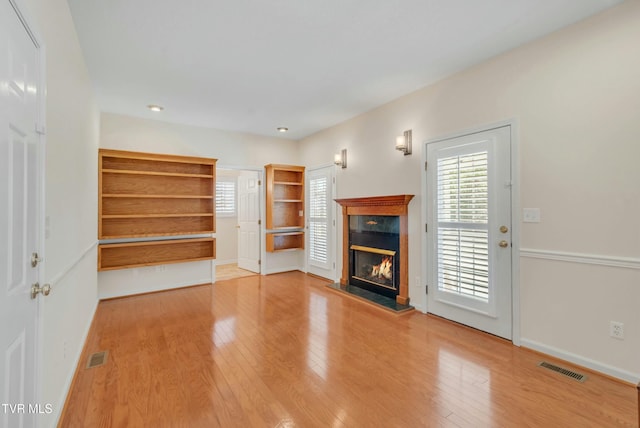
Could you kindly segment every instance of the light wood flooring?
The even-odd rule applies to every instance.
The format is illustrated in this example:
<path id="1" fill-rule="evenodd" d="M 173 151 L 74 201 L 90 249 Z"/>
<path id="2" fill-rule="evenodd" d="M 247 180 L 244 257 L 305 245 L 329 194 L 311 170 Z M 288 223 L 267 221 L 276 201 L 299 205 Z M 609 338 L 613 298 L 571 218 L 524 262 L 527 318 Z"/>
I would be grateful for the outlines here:
<path id="1" fill-rule="evenodd" d="M 257 275 L 256 273 L 240 268 L 235 264 L 227 264 L 223 265 L 216 265 L 216 280 L 217 282 L 225 280 Z"/>
<path id="2" fill-rule="evenodd" d="M 67 427 L 526 427 L 637 427 L 636 388 L 590 372 L 584 384 L 536 366 L 543 356 L 514 346 L 508 342 L 444 320 L 417 312 L 400 318 L 324 289 L 325 282 L 297 272 L 275 275 L 240 278 L 220 283 L 100 302 L 60 426 Z M 88 354 L 107 349 L 110 357 L 103 367 L 84 369 Z"/>

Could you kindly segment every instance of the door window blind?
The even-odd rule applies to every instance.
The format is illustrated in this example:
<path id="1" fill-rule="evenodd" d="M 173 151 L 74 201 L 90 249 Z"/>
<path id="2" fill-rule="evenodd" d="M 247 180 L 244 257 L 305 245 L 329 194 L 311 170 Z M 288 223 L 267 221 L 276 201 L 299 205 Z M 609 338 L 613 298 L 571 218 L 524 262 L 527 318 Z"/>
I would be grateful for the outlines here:
<path id="1" fill-rule="evenodd" d="M 437 162 L 437 252 L 438 288 L 443 291 L 488 300 L 489 294 L 488 214 L 488 153 L 485 151 L 464 155 L 440 158 Z"/>
<path id="2" fill-rule="evenodd" d="M 309 183 L 309 199 L 310 203 L 309 218 L 309 261 L 316 264 L 324 266 L 328 264 L 328 207 L 329 203 L 328 198 L 328 176 L 318 176 L 310 178 Z"/>

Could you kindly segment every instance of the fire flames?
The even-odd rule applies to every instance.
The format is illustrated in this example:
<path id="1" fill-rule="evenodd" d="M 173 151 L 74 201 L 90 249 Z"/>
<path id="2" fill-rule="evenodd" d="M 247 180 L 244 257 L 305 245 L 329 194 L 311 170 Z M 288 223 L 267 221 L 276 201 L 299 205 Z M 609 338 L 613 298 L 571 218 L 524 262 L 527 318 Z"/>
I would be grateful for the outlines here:
<path id="1" fill-rule="evenodd" d="M 388 280 L 392 279 L 392 257 L 385 257 L 380 264 L 373 266 L 372 270 L 371 277 L 376 277 L 379 279 L 385 278 Z"/>

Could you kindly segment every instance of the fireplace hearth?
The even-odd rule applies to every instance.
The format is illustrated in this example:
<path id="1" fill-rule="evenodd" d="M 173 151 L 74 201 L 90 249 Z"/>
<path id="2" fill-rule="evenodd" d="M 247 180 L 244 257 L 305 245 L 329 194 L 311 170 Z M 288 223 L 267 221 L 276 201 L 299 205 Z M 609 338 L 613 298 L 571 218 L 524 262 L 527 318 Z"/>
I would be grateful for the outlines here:
<path id="1" fill-rule="evenodd" d="M 343 268 L 340 284 L 358 287 L 384 296 L 393 298 L 400 304 L 409 305 L 408 288 L 408 227 L 407 218 L 408 204 L 414 195 L 398 195 L 393 196 L 345 199 L 335 200 L 342 206 L 343 218 Z"/>

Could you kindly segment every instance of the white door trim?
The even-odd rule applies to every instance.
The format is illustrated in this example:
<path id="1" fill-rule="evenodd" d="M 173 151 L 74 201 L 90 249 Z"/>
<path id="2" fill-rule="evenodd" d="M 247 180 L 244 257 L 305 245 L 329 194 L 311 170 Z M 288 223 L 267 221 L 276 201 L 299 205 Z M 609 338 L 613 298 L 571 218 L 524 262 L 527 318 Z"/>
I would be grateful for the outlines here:
<path id="1" fill-rule="evenodd" d="M 427 145 L 445 140 L 461 137 L 510 125 L 511 133 L 511 174 L 512 186 L 511 190 L 512 246 L 512 279 L 512 343 L 517 346 L 521 345 L 520 318 L 520 235 L 521 231 L 520 210 L 520 185 L 519 146 L 519 131 L 517 119 L 513 118 L 502 121 L 475 127 L 423 141 L 422 160 L 422 165 L 426 165 L 427 159 Z M 422 198 L 422 224 L 427 225 L 428 208 L 427 168 L 422 168 L 421 190 Z M 427 265 L 427 258 L 429 254 L 427 232 L 423 229 L 422 238 L 422 248 L 423 256 L 421 262 L 421 275 L 423 284 L 427 284 L 429 276 Z M 421 299 L 422 306 L 424 314 L 428 312 L 427 294 L 423 293 Z"/>
<path id="2" fill-rule="evenodd" d="M 239 166 L 235 165 L 220 165 L 216 164 L 216 169 L 222 169 L 244 171 L 254 171 L 258 173 L 258 179 L 260 183 L 259 188 L 259 212 L 260 223 L 259 227 L 260 243 L 260 262 L 258 274 L 264 275 L 266 271 L 266 266 L 265 262 L 266 258 L 266 246 L 261 244 L 266 241 L 265 230 L 265 209 L 264 184 L 264 168 Z M 215 270 L 216 262 L 214 259 L 214 283 L 215 281 Z M 216 234 L 212 235 L 215 237 Z"/>

